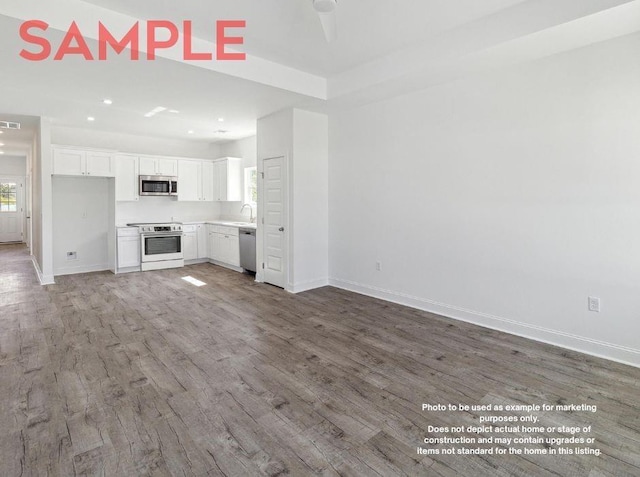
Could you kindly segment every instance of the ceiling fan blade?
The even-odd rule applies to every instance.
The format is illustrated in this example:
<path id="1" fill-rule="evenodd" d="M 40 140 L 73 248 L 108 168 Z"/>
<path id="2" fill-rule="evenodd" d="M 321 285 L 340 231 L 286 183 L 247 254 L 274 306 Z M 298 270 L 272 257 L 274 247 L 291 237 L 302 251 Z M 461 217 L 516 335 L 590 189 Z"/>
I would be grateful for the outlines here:
<path id="1" fill-rule="evenodd" d="M 313 0 L 313 5 L 320 19 L 321 24 L 328 42 L 334 41 L 337 37 L 337 22 L 335 10 L 337 6 L 337 0 Z"/>
<path id="2" fill-rule="evenodd" d="M 337 37 L 337 21 L 335 11 L 328 13 L 318 13 L 325 35 L 327 42 L 333 42 Z"/>

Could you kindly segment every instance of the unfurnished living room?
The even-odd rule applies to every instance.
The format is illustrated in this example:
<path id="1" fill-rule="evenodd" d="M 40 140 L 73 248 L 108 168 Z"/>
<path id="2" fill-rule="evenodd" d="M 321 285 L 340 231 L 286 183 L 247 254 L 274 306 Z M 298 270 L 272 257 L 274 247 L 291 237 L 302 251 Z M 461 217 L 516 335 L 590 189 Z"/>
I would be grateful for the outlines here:
<path id="1" fill-rule="evenodd" d="M 180 3 L 149 0 L 24 0 L 0 6 L 0 476 L 589 476 L 640 476 L 640 65 L 640 0 L 366 0 L 195 0 Z"/>

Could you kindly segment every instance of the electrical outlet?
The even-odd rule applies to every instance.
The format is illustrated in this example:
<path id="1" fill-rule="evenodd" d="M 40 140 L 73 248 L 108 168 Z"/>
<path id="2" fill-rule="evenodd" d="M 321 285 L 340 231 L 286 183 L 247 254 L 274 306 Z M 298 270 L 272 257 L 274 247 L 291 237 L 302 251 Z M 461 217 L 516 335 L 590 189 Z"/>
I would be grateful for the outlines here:
<path id="1" fill-rule="evenodd" d="M 77 260 L 77 252 L 67 252 L 66 257 L 67 255 L 67 260 Z"/>
<path id="2" fill-rule="evenodd" d="M 377 261 L 375 267 L 376 265 L 376 271 L 382 271 L 382 263 L 379 261 Z"/>
<path id="3" fill-rule="evenodd" d="M 597 297 L 590 297 L 592 296 L 588 297 L 588 307 L 589 311 L 594 312 L 600 312 L 600 299 Z"/>

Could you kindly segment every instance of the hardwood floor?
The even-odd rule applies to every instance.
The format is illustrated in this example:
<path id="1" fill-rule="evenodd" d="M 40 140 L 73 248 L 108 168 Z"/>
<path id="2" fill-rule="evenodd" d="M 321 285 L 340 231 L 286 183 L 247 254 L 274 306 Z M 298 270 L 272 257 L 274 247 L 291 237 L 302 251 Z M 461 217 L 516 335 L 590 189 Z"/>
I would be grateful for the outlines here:
<path id="1" fill-rule="evenodd" d="M 57 285 L 40 287 L 24 247 L 0 245 L 0 475 L 104 475 L 291 476 L 322 475 L 528 476 L 535 475 L 590 476 L 640 476 L 640 370 L 328 287 L 294 296 L 268 285 L 256 284 L 250 277 L 207 264 L 180 269 L 115 276 L 106 272 L 56 278 Z M 482 412 L 442 413 L 421 411 L 422 403 L 456 403 L 477 404 L 585 403 L 598 405 L 598 413 L 538 413 L 544 425 L 591 425 L 601 456 L 487 455 L 417 455 L 424 438 L 437 436 L 427 426 L 477 425 Z M 180 279 L 188 274 L 208 284 L 200 289 Z"/>

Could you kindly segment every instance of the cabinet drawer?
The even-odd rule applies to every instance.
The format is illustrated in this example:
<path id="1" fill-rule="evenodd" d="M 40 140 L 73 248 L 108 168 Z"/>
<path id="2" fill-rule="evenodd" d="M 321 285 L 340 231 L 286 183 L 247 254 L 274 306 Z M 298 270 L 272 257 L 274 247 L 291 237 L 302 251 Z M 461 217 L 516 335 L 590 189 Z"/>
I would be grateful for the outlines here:
<path id="1" fill-rule="evenodd" d="M 213 225 L 212 231 L 216 233 L 227 235 L 239 236 L 239 229 L 235 227 L 231 227 L 218 225 Z"/>
<path id="2" fill-rule="evenodd" d="M 139 231 L 137 227 L 120 227 L 118 228 L 117 229 L 117 237 L 135 237 L 139 236 Z"/>
<path id="3" fill-rule="evenodd" d="M 195 224 L 191 225 L 183 225 L 183 229 L 184 233 L 198 232 L 197 231 L 197 225 Z"/>

